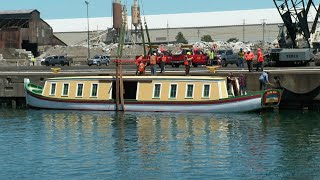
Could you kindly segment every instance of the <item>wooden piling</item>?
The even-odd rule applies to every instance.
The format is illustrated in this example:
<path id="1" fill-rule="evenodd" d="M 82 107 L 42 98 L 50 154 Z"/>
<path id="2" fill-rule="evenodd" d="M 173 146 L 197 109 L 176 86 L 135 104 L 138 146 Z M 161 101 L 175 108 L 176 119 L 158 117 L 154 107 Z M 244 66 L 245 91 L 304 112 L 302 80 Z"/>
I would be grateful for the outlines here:
<path id="1" fill-rule="evenodd" d="M 116 111 L 117 111 L 121 110 L 119 108 L 119 63 L 117 59 L 116 62 Z"/>

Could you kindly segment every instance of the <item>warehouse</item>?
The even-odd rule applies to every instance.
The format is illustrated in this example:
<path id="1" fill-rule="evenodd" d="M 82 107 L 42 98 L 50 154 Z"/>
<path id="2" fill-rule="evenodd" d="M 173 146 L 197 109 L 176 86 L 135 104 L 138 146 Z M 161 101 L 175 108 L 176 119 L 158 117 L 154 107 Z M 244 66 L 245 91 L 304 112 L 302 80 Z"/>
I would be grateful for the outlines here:
<path id="1" fill-rule="evenodd" d="M 34 56 L 37 56 L 39 53 L 39 48 L 50 45 L 50 46 L 55 45 L 66 45 L 65 43 L 53 35 L 53 31 L 50 25 L 40 18 L 40 12 L 34 9 L 32 10 L 27 10 L 5 11 L 0 11 L 0 49 L 6 49 L 10 48 L 19 49 L 26 49 L 27 51 L 31 51 Z"/>

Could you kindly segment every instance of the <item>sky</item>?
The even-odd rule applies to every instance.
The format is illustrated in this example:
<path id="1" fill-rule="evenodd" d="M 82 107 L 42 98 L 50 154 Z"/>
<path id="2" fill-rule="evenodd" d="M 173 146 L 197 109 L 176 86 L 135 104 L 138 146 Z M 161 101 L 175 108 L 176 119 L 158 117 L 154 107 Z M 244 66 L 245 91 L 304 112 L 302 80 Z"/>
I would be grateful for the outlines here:
<path id="1" fill-rule="evenodd" d="M 168 14 L 183 13 L 202 12 L 208 12 L 225 11 L 254 9 L 275 8 L 273 0 L 139 0 L 141 8 L 141 15 Z M 39 11 L 42 19 L 60 19 L 81 18 L 85 18 L 87 15 L 85 0 L 2 0 L 6 3 L 1 2 L 0 11 L 7 10 L 36 9 Z M 111 17 L 112 13 L 111 9 L 113 0 L 89 0 L 89 17 Z M 133 0 L 122 0 L 122 2 L 128 6 L 133 5 Z"/>

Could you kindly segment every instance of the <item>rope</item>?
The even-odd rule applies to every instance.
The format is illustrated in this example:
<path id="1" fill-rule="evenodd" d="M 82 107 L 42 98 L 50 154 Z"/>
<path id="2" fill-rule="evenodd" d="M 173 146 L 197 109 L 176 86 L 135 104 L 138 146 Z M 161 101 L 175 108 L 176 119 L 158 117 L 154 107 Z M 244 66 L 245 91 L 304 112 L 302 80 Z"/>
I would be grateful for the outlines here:
<path id="1" fill-rule="evenodd" d="M 136 60 L 123 60 L 117 59 L 112 61 L 115 63 L 118 63 L 116 62 L 120 63 L 125 64 L 123 63 L 127 64 L 131 64 L 136 62 Z M 151 60 L 147 59 L 143 59 L 142 62 L 148 62 Z"/>

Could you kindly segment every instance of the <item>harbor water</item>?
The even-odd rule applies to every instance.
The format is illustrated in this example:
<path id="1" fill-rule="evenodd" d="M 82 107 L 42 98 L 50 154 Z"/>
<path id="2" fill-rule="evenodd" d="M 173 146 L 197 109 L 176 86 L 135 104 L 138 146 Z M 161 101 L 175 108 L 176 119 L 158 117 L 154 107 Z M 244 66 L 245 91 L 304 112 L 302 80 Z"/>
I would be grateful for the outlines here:
<path id="1" fill-rule="evenodd" d="M 188 114 L 166 113 L 132 113 L 65 111 L 31 110 L 15 110 L 1 109 L 0 114 L 0 179 L 320 179 L 320 112 L 298 112 L 294 111 L 235 114 Z"/>

